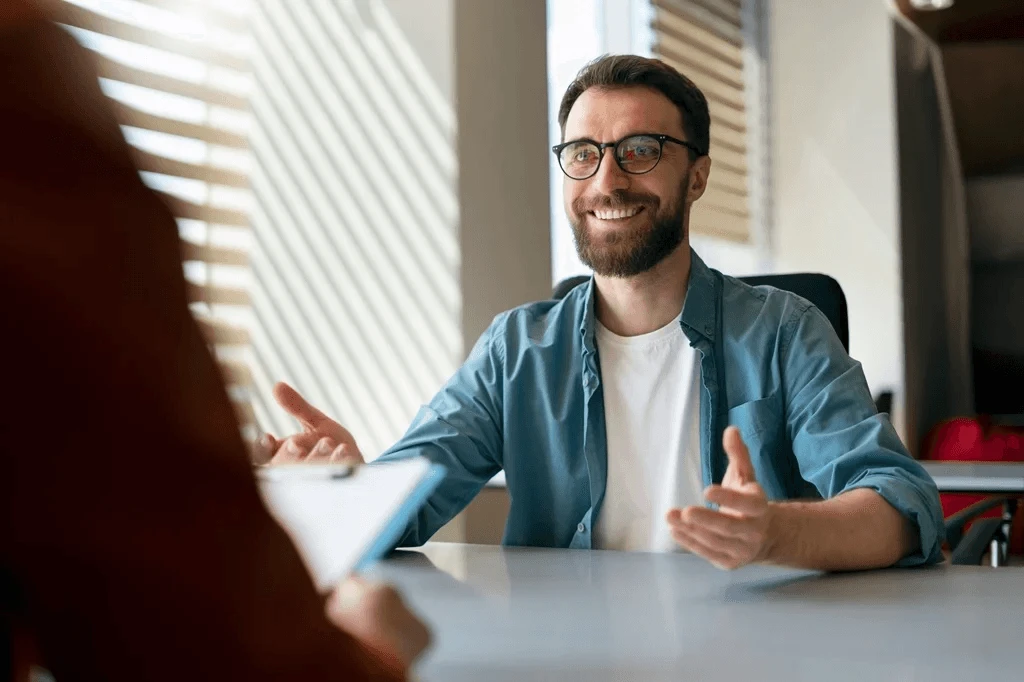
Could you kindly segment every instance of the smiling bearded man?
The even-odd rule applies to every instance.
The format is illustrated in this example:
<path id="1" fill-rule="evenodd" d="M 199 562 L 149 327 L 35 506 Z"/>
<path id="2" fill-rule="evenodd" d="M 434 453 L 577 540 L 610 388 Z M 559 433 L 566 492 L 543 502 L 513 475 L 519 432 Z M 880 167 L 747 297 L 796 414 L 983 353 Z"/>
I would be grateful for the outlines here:
<path id="1" fill-rule="evenodd" d="M 603 57 L 585 67 L 566 91 L 558 113 L 563 142 L 553 148 L 564 175 L 565 204 L 581 257 L 596 274 L 560 300 L 528 304 L 497 316 L 460 369 L 418 415 L 405 436 L 378 461 L 421 455 L 446 466 L 449 474 L 404 534 L 401 545 L 421 544 L 466 506 L 490 478 L 504 469 L 511 501 L 503 542 L 508 545 L 693 552 L 726 569 L 763 561 L 829 571 L 930 563 L 941 559 L 941 513 L 935 484 L 906 451 L 887 417 L 876 412 L 860 365 L 849 357 L 827 319 L 803 298 L 769 287 L 752 287 L 706 266 L 688 245 L 689 209 L 704 194 L 711 171 L 708 102 L 690 80 L 659 60 L 620 55 Z M 271 462 L 363 460 L 351 433 L 310 405 L 288 385 L 278 384 L 276 398 L 304 426 L 304 432 L 281 440 L 268 436 L 258 448 Z"/>

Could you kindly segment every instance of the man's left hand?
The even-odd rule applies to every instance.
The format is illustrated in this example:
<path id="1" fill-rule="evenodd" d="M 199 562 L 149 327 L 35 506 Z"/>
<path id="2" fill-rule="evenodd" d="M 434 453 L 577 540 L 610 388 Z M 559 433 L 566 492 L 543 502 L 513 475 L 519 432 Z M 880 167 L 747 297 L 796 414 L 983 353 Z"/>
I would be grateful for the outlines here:
<path id="1" fill-rule="evenodd" d="M 707 501 L 720 505 L 717 511 L 699 505 L 669 510 L 667 518 L 673 537 L 681 547 L 705 558 L 719 569 L 732 570 L 750 563 L 766 559 L 771 545 L 769 534 L 770 507 L 763 489 L 757 482 L 749 453 L 738 428 L 731 426 L 724 432 L 723 443 L 729 462 L 722 484 L 709 486 L 704 494 Z"/>

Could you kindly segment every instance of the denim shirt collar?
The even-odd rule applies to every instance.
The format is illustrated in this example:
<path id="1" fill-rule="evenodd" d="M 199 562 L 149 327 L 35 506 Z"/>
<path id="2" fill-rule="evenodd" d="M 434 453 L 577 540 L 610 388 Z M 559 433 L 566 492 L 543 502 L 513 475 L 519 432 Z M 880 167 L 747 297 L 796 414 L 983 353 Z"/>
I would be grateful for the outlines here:
<path id="1" fill-rule="evenodd" d="M 681 318 L 681 324 L 691 345 L 698 345 L 700 338 L 706 339 L 709 343 L 714 344 L 718 322 L 718 312 L 720 308 L 718 304 L 719 290 L 718 282 L 712 272 L 699 256 L 690 248 L 691 259 L 689 281 Z M 596 349 L 595 335 L 596 321 L 596 284 L 593 275 L 586 285 L 582 318 L 579 329 L 583 340 L 583 356 L 594 354 Z"/>

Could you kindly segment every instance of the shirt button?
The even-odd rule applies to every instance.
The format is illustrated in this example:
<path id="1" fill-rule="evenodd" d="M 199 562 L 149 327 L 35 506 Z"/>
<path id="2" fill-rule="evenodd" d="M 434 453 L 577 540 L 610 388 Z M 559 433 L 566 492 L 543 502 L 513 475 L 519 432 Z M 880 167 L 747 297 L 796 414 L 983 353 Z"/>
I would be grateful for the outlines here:
<path id="1" fill-rule="evenodd" d="M 712 332 L 712 326 L 710 325 L 706 325 L 705 329 L 706 333 L 711 334 Z"/>
<path id="2" fill-rule="evenodd" d="M 577 528 L 578 532 L 582 533 L 585 532 L 586 528 L 585 524 L 581 522 L 581 523 L 578 524 Z"/>

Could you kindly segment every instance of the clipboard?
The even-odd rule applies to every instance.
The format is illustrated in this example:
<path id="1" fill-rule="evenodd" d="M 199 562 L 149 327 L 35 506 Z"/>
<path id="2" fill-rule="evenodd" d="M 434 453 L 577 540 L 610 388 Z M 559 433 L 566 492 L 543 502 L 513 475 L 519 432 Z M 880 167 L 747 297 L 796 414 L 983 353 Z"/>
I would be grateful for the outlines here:
<path id="1" fill-rule="evenodd" d="M 292 539 L 318 587 L 323 590 L 330 590 L 351 573 L 364 571 L 394 548 L 408 526 L 444 477 L 445 468 L 420 456 L 395 462 L 365 465 L 353 468 L 346 465 L 286 465 L 260 468 L 257 475 L 258 486 L 267 508 Z"/>

